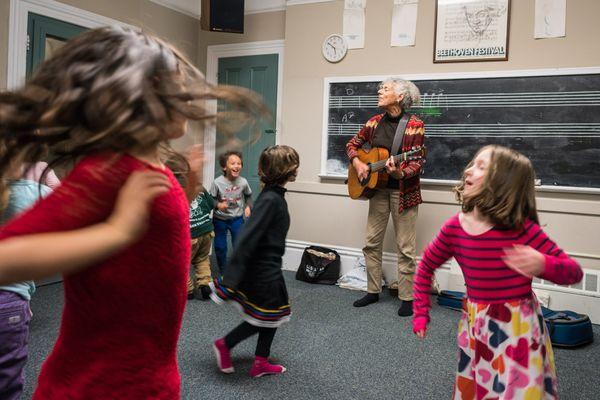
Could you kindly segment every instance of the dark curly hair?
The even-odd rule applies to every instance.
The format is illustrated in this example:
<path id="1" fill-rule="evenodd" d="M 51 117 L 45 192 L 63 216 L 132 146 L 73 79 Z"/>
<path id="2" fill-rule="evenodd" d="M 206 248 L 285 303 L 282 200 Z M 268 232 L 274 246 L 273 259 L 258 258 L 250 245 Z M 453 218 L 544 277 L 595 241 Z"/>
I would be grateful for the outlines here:
<path id="1" fill-rule="evenodd" d="M 201 73 L 176 49 L 159 38 L 134 29 L 119 27 L 105 27 L 88 31 L 70 40 L 49 59 L 42 64 L 34 76 L 21 89 L 0 93 L 0 178 L 4 178 L 9 166 L 33 159 L 40 159 L 46 147 L 50 152 L 49 168 L 73 165 L 80 158 L 94 152 L 107 151 L 118 153 L 149 150 L 158 147 L 171 158 L 177 158 L 168 143 L 169 133 L 178 119 L 217 122 L 219 134 L 231 138 L 240 125 L 251 123 L 258 131 L 258 119 L 268 114 L 267 108 L 258 95 L 248 89 L 208 84 Z M 218 100 L 227 104 L 222 113 L 211 112 L 206 100 Z M 5 179 L 0 179 L 0 199 L 6 190 Z M 180 156 L 178 165 L 185 169 L 188 163 Z"/>
<path id="2" fill-rule="evenodd" d="M 243 167 L 243 157 L 242 153 L 238 151 L 231 150 L 221 154 L 219 157 L 219 164 L 224 172 L 227 165 L 227 162 L 230 156 L 234 155 L 238 157 L 241 161 Z"/>

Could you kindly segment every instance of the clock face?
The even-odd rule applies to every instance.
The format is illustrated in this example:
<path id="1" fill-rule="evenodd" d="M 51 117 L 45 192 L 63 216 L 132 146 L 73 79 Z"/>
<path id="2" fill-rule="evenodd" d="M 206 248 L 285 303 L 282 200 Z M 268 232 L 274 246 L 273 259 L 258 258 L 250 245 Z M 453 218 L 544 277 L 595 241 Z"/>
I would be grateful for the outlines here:
<path id="1" fill-rule="evenodd" d="M 330 62 L 338 62 L 342 60 L 345 56 L 347 52 L 348 48 L 347 43 L 344 37 L 340 35 L 336 34 L 332 34 L 325 39 L 323 43 L 322 50 L 323 55 L 326 60 Z"/>

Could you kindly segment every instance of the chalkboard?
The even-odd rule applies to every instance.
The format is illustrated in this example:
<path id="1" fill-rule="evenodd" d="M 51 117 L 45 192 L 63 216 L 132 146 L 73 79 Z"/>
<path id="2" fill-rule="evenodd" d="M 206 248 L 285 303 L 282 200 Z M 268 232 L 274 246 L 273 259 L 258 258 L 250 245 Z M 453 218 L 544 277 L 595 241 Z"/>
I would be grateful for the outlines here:
<path id="1" fill-rule="evenodd" d="M 440 79 L 411 79 L 420 89 L 422 96 L 421 105 L 408 111 L 419 115 L 425 124 L 428 153 L 423 179 L 445 180 L 459 180 L 464 168 L 479 148 L 487 144 L 500 144 L 522 152 L 532 160 L 538 178 L 543 186 L 552 186 L 580 188 L 600 188 L 600 70 L 595 73 L 525 76 L 483 77 Z M 326 109 L 323 174 L 327 176 L 346 176 L 348 162 L 345 152 L 345 145 L 373 115 L 383 112 L 377 107 L 377 87 L 382 79 L 353 81 L 349 78 L 327 78 L 326 83 Z"/>

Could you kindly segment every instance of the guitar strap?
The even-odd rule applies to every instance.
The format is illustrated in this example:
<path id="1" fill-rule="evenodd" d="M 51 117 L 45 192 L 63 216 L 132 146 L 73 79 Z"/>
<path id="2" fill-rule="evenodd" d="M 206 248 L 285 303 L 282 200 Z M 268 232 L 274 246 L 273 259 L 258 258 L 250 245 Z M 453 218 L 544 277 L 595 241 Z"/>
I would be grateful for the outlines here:
<path id="1" fill-rule="evenodd" d="M 392 146 L 390 150 L 390 156 L 394 156 L 398 154 L 403 140 L 404 135 L 410 116 L 406 111 L 398 123 L 393 142 Z"/>

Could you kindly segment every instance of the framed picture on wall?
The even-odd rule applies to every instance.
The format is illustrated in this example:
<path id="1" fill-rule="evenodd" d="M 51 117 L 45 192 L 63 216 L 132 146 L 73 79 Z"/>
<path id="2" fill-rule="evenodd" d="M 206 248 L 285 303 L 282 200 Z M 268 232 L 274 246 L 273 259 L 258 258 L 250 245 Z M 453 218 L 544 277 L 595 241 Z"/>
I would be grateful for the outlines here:
<path id="1" fill-rule="evenodd" d="M 510 0 L 436 0 L 436 12 L 433 63 L 456 62 L 489 61 L 508 61 L 508 43 L 510 4 Z"/>

